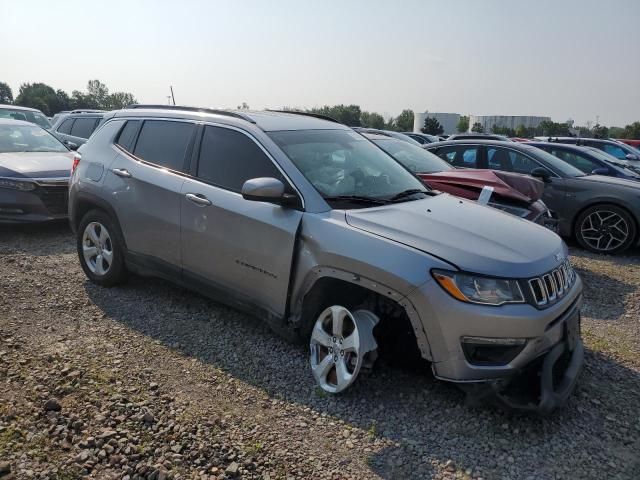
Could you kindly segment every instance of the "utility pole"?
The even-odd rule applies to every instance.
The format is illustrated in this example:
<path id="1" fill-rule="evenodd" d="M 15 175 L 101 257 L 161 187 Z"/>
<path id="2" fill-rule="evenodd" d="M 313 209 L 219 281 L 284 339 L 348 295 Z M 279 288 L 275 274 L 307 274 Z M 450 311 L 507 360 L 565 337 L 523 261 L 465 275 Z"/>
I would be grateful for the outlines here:
<path id="1" fill-rule="evenodd" d="M 176 105 L 173 89 L 171 85 L 170 84 L 171 97 L 174 106 Z"/>

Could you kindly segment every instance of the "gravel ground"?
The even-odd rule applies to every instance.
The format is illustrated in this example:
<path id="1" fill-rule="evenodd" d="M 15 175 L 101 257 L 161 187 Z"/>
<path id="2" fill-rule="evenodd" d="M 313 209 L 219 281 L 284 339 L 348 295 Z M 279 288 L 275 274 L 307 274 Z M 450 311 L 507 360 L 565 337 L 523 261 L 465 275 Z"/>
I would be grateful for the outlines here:
<path id="1" fill-rule="evenodd" d="M 586 284 L 583 330 L 587 348 L 585 368 L 578 387 L 566 408 L 547 418 L 530 417 L 490 407 L 469 409 L 456 388 L 433 379 L 428 372 L 404 371 L 381 365 L 338 398 L 325 395 L 314 386 L 303 349 L 285 343 L 257 320 L 159 280 L 132 278 L 126 286 L 106 290 L 87 282 L 77 262 L 72 235 L 64 225 L 0 228 L 0 478 L 30 478 L 71 479 L 80 477 L 137 479 L 200 478 L 320 479 L 369 478 L 400 479 L 426 478 L 493 479 L 640 479 L 640 252 L 614 258 L 592 255 L 573 248 L 573 260 Z"/>

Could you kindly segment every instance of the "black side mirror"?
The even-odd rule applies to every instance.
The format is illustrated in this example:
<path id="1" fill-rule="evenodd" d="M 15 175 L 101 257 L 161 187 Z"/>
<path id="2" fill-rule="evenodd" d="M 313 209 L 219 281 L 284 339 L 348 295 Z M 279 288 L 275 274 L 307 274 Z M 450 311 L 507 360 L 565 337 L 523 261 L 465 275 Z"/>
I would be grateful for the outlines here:
<path id="1" fill-rule="evenodd" d="M 261 177 L 248 180 L 244 183 L 241 192 L 244 199 L 252 201 L 258 201 L 274 203 L 285 206 L 297 206 L 299 202 L 296 195 L 285 193 L 285 188 L 283 183 L 279 179 L 268 177 Z"/>
<path id="2" fill-rule="evenodd" d="M 593 170 L 592 170 L 591 174 L 598 175 L 607 175 L 609 174 L 609 170 L 607 168 L 603 167 L 600 167 Z"/>
<path id="3" fill-rule="evenodd" d="M 633 154 L 626 154 L 625 157 L 628 160 L 639 160 L 639 157 L 637 155 Z"/>
<path id="4" fill-rule="evenodd" d="M 546 169 L 542 167 L 537 167 L 532 170 L 530 174 L 534 177 L 541 179 L 544 182 L 548 183 L 550 180 L 551 176 L 550 172 Z"/>

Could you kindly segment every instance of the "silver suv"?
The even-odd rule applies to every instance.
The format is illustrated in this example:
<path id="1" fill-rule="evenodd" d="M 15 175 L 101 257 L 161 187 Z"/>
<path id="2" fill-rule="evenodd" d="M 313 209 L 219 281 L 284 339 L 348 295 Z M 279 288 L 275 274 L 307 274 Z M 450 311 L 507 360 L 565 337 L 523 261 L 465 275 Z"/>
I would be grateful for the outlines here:
<path id="1" fill-rule="evenodd" d="M 337 122 L 298 113 L 217 111 L 179 107 L 140 106 L 106 114 L 103 123 L 81 150 L 82 156 L 70 179 L 70 219 L 76 234 L 80 264 L 90 280 L 105 287 L 124 282 L 128 272 L 163 277 L 258 316 L 287 338 L 308 343 L 311 372 L 322 389 L 333 394 L 344 390 L 381 355 L 400 349 L 428 360 L 436 377 L 459 384 L 477 398 L 495 397 L 514 407 L 547 412 L 564 403 L 573 388 L 582 365 L 583 348 L 580 336 L 581 281 L 571 267 L 563 240 L 545 228 L 488 207 L 426 189 L 417 178 L 369 140 Z"/>

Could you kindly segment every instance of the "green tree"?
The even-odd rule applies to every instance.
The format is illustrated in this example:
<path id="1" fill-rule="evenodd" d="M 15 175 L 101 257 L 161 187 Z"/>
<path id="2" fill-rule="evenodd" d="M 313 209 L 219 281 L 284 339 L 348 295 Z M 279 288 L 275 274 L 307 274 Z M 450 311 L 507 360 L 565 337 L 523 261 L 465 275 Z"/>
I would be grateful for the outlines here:
<path id="1" fill-rule="evenodd" d="M 360 126 L 361 108 L 357 105 L 348 105 L 348 106 L 340 104 L 341 105 L 330 106 L 326 106 L 319 108 L 315 108 L 308 110 L 310 113 L 314 113 L 329 116 L 348 126 Z"/>
<path id="2" fill-rule="evenodd" d="M 396 131 L 398 130 L 395 123 L 395 119 L 392 117 L 391 117 L 385 122 L 384 127 L 384 129 L 387 130 Z"/>
<path id="3" fill-rule="evenodd" d="M 526 138 L 530 137 L 530 133 L 528 128 L 521 124 L 516 128 L 515 132 L 515 136 L 518 137 L 522 138 Z"/>
<path id="4" fill-rule="evenodd" d="M 612 126 L 613 127 L 609 127 L 609 136 L 612 138 L 625 138 L 621 136 L 624 133 L 624 129 L 625 128 Z"/>
<path id="5" fill-rule="evenodd" d="M 94 101 L 98 108 L 106 108 L 108 104 L 109 91 L 106 85 L 98 80 L 89 80 L 87 84 L 87 93 Z"/>
<path id="6" fill-rule="evenodd" d="M 459 122 L 458 122 L 457 126 L 457 130 L 459 133 L 463 133 L 468 131 L 469 129 L 469 116 L 460 116 Z"/>
<path id="7" fill-rule="evenodd" d="M 426 117 L 425 120 L 424 125 L 421 129 L 422 133 L 433 135 L 440 135 L 444 133 L 444 129 L 437 119 L 432 117 Z"/>
<path id="8" fill-rule="evenodd" d="M 45 115 L 50 116 L 58 111 L 58 101 L 56 91 L 51 87 L 43 83 L 25 83 L 20 86 L 18 95 L 15 100 L 14 104 L 34 108 L 41 110 Z"/>
<path id="9" fill-rule="evenodd" d="M 471 131 L 477 133 L 484 133 L 484 129 L 481 123 L 477 122 L 475 122 L 472 127 Z"/>
<path id="10" fill-rule="evenodd" d="M 103 108 L 107 110 L 113 110 L 120 109 L 124 108 L 129 105 L 136 104 L 137 102 L 136 98 L 130 93 L 120 92 L 116 92 L 111 94 L 107 96 L 106 102 Z"/>
<path id="11" fill-rule="evenodd" d="M 593 128 L 592 132 L 594 138 L 599 138 L 603 139 L 609 137 L 609 128 L 605 126 L 599 125 L 601 124 L 596 124 Z"/>
<path id="12" fill-rule="evenodd" d="M 395 120 L 395 124 L 398 131 L 413 131 L 414 123 L 414 112 L 409 109 L 404 109 L 400 114 Z"/>
<path id="13" fill-rule="evenodd" d="M 361 114 L 360 121 L 361 125 L 365 127 L 379 129 L 385 129 L 385 122 L 383 116 L 375 112 L 369 112 L 363 111 Z"/>
<path id="14" fill-rule="evenodd" d="M 7 83 L 1 82 L 0 83 L 0 104 L 9 104 L 13 103 L 13 93 L 10 87 Z"/>
<path id="15" fill-rule="evenodd" d="M 620 138 L 631 139 L 640 139 L 640 122 L 637 121 L 625 126 Z"/>

